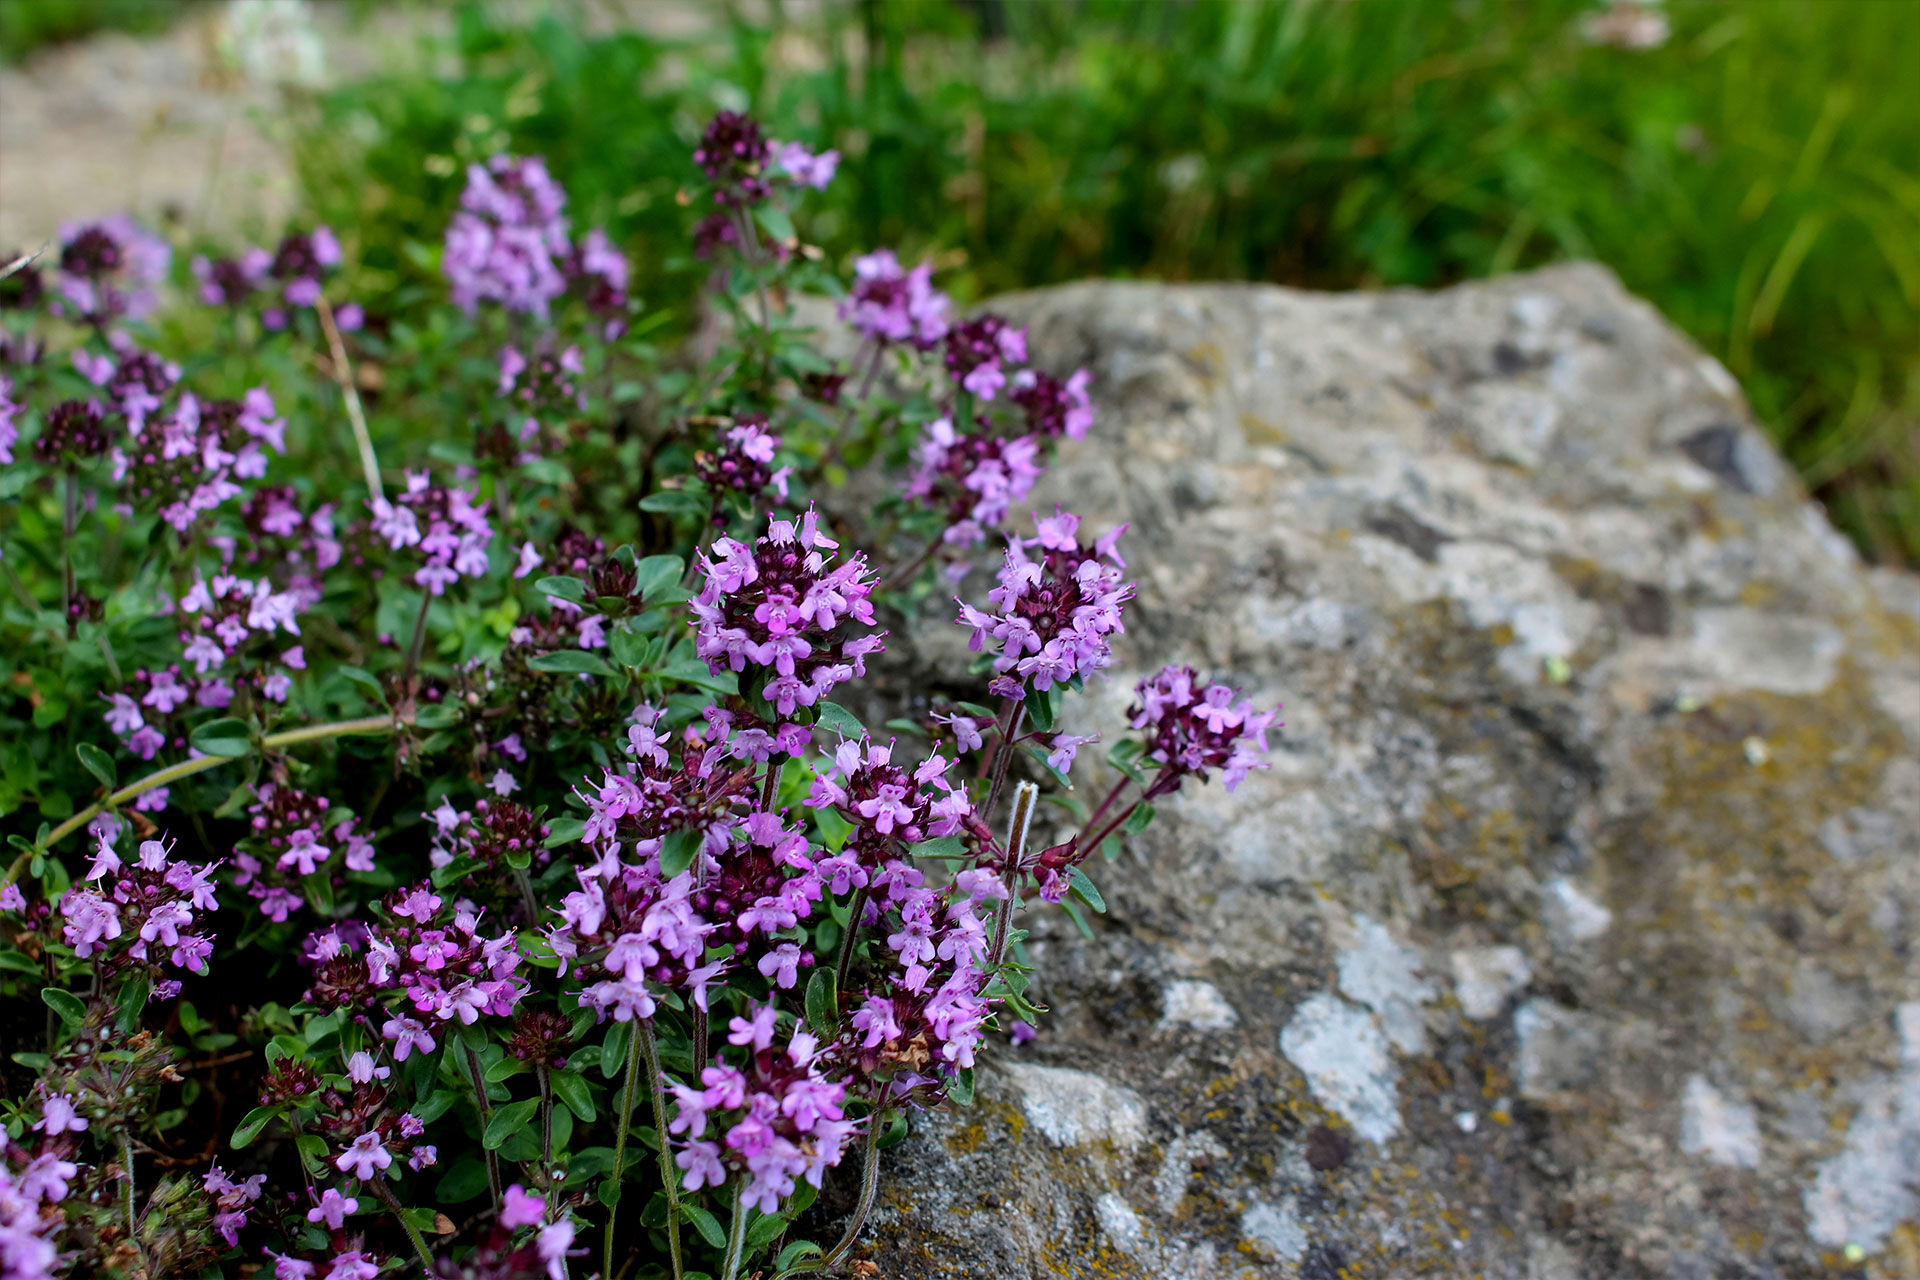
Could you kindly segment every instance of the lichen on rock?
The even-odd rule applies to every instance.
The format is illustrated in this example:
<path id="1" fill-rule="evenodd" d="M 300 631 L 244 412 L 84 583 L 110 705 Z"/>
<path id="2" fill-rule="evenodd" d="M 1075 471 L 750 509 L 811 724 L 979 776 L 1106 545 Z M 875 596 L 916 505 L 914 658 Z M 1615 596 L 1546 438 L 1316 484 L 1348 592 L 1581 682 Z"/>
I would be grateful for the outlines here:
<path id="1" fill-rule="evenodd" d="M 1035 505 L 1066 502 L 1096 527 L 1125 519 L 1138 594 L 1110 681 L 1093 680 L 1073 730 L 1116 736 L 1133 681 L 1163 661 L 1186 661 L 1286 709 L 1273 764 L 1232 796 L 1190 785 L 1112 862 L 1090 868 L 1110 907 L 1088 942 L 1053 914 L 1030 916 L 1038 995 L 1053 1011 L 1035 1042 L 990 1053 L 973 1111 L 921 1118 L 885 1160 L 891 1203 L 862 1247 L 886 1278 L 1178 1277 L 1205 1280 L 1354 1276 L 1710 1277 L 1920 1273 L 1920 590 L 1909 575 L 1863 568 L 1771 452 L 1724 372 L 1600 268 L 1571 266 L 1433 293 L 1316 295 L 1263 286 L 1077 285 L 1003 300 L 1043 366 L 1094 370 L 1099 439 L 1065 451 Z M 903 629 L 904 661 L 950 652 L 965 637 L 933 611 Z M 1083 752 L 1081 784 L 1099 784 L 1104 764 Z"/>

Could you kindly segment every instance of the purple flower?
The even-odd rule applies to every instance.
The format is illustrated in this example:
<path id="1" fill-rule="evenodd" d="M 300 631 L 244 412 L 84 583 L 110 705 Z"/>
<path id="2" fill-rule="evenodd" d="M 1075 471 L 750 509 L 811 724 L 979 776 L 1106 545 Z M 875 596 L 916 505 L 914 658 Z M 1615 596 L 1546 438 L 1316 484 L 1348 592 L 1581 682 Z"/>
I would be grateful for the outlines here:
<path id="1" fill-rule="evenodd" d="M 51 1094 L 44 1101 L 42 1107 L 42 1118 L 31 1127 L 51 1138 L 67 1132 L 81 1132 L 89 1128 L 89 1121 L 77 1113 L 73 1095 L 63 1094 Z"/>
<path id="2" fill-rule="evenodd" d="M 1171 782 L 1154 785 L 1173 791 L 1184 776 L 1193 775 L 1205 782 L 1213 768 L 1222 768 L 1225 788 L 1231 793 L 1253 770 L 1271 768 L 1262 757 L 1269 749 L 1265 734 L 1276 722 L 1278 710 L 1256 711 L 1249 699 L 1236 700 L 1236 691 L 1224 685 L 1212 684 L 1196 693 L 1199 677 L 1191 667 L 1169 666 L 1136 687 L 1136 699 L 1128 714 L 1133 728 L 1146 731 L 1145 755 L 1169 771 Z"/>
<path id="3" fill-rule="evenodd" d="M 340 1192 L 332 1188 L 327 1188 L 322 1192 L 318 1205 L 308 1210 L 305 1218 L 311 1223 L 324 1223 L 330 1231 L 343 1230 L 345 1216 L 358 1212 L 359 1203 L 357 1198 L 342 1196 Z"/>
<path id="4" fill-rule="evenodd" d="M 838 315 L 863 335 L 879 344 L 910 343 L 921 350 L 932 350 L 948 333 L 946 314 L 951 300 L 931 285 L 931 265 L 923 263 L 909 271 L 903 269 L 892 250 L 882 249 L 856 259 L 854 282 L 846 300 L 842 302 Z"/>
<path id="5" fill-rule="evenodd" d="M 770 145 L 757 122 L 742 114 L 724 110 L 717 113 L 703 133 L 700 145 L 693 153 L 693 159 L 713 183 L 715 202 L 729 208 L 744 208 L 759 204 L 767 198 L 770 190 L 764 171 L 770 158 Z"/>
<path id="6" fill-rule="evenodd" d="M 1061 512 L 1040 522 L 1040 535 L 1029 542 L 1011 539 L 997 588 L 988 594 L 998 611 L 991 614 L 961 602 L 958 622 L 973 629 L 970 647 L 979 651 L 990 637 L 999 649 L 992 666 L 1000 675 L 993 688 L 1003 696 L 1020 697 L 1025 680 L 1042 691 L 1110 664 L 1112 636 L 1123 632 L 1122 608 L 1133 596 L 1133 586 L 1119 578 L 1125 562 L 1115 550 L 1124 525 L 1109 532 L 1090 549 L 1074 540 L 1079 517 Z M 1042 548 L 1038 559 L 1028 556 L 1029 545 Z"/>
<path id="7" fill-rule="evenodd" d="M 335 1167 L 341 1172 L 350 1174 L 365 1181 L 392 1164 L 392 1157 L 382 1144 L 378 1131 L 370 1131 L 357 1138 L 334 1162 Z"/>
<path id="8" fill-rule="evenodd" d="M 769 142 L 773 152 L 773 166 L 784 173 L 795 185 L 824 190 L 831 182 L 840 159 L 838 150 L 829 150 L 816 154 L 799 142 Z"/>
<path id="9" fill-rule="evenodd" d="M 546 1206 L 542 1198 L 529 1192 L 517 1182 L 506 1189 L 499 1222 L 502 1229 L 510 1231 L 540 1223 L 545 1216 Z"/>
<path id="10" fill-rule="evenodd" d="M 991 402 L 1008 380 L 1002 364 L 1020 364 L 1026 360 L 1025 330 L 1013 328 L 1001 317 L 987 312 L 972 320 L 955 325 L 946 336 L 945 363 L 949 375 L 964 389 L 985 402 Z"/>

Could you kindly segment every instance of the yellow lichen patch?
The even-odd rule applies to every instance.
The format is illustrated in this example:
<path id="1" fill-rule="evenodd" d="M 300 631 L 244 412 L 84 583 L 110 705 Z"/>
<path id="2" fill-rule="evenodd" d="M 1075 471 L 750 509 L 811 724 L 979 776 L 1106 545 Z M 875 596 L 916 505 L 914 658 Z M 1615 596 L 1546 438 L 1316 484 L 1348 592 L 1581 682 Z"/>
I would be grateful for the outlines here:
<path id="1" fill-rule="evenodd" d="M 1241 412 L 1238 416 L 1239 424 L 1247 439 L 1252 443 L 1284 446 L 1292 442 L 1290 435 L 1282 428 L 1248 412 Z"/>

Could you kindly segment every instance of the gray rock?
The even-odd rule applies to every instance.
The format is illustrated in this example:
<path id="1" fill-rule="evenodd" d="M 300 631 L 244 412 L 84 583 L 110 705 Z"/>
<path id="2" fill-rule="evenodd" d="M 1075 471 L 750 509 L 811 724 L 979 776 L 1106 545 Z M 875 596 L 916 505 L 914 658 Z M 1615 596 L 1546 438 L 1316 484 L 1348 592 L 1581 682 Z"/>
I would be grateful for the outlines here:
<path id="1" fill-rule="evenodd" d="M 1054 912 L 1027 917 L 1048 1020 L 1036 1042 L 988 1053 L 974 1109 L 916 1119 L 910 1139 L 886 1153 L 882 1209 L 861 1247 L 885 1278 L 1378 1276 L 1811 1277 L 1862 1254 L 1869 1275 L 1920 1275 L 1920 593 L 1909 576 L 1864 569 L 1764 443 L 1725 372 L 1598 268 L 1575 266 L 1434 293 L 1316 295 L 1258 286 L 1081 285 L 1003 300 L 1048 368 L 1092 367 L 1102 414 L 1091 441 L 1065 449 L 1035 506 L 1067 502 L 1095 532 L 1123 519 L 1139 593 L 1115 671 L 1072 707 L 1073 728 L 1118 737 L 1133 682 L 1165 661 L 1189 662 L 1286 709 L 1272 764 L 1233 795 L 1189 785 L 1115 861 L 1090 867 L 1110 907 L 1088 942 Z M 965 634 L 936 609 L 894 634 L 917 671 L 963 670 Z M 1094 793 L 1112 777 L 1089 751 L 1077 784 Z"/>

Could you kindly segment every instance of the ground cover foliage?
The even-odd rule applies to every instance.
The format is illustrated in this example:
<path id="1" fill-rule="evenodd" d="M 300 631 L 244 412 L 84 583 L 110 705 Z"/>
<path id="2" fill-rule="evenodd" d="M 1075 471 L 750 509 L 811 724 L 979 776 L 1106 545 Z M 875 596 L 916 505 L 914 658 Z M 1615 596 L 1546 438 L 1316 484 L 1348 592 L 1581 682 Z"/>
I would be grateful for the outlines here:
<path id="1" fill-rule="evenodd" d="M 686 197 L 670 203 L 701 276 L 694 333 L 663 345 L 675 317 L 640 294 L 631 262 L 534 155 L 497 152 L 468 164 L 422 273 L 382 275 L 352 255 L 361 237 L 305 224 L 262 246 L 185 251 L 124 215 L 68 227 L 52 253 L 12 262 L 0 288 L 0 569 L 6 583 L 0 800 L 10 847 L 0 894 L 0 1275 L 218 1276 L 246 1264 L 290 1278 L 801 1275 L 845 1264 L 875 1198 L 879 1157 L 919 1111 L 970 1102 L 975 1061 L 991 1036 L 1034 1033 L 1020 905 L 1060 907 L 1084 930 L 1104 905 L 1090 870 L 1187 782 L 1235 785 L 1263 760 L 1275 715 L 1177 661 L 1139 684 L 1126 722 L 1090 734 L 1063 729 L 1060 710 L 1108 665 L 1130 601 L 1123 533 L 1020 507 L 1060 441 L 1098 439 L 1086 372 L 1033 366 L 1022 330 L 989 312 L 963 316 L 924 263 L 879 248 L 842 267 L 795 230 L 794 212 L 842 183 L 838 154 L 722 110 L 662 162 Z M 974 661 L 888 693 L 872 680 L 894 624 L 935 609 L 969 632 Z M 1113 783 L 1083 798 L 1067 782 L 1078 753 L 1100 743 Z M 858 347 L 840 359 L 796 299 L 825 298 Z M 1079 832 L 1044 849 L 1029 838 L 1042 803 L 1058 807 Z M 837 1177 L 841 1210 L 802 1218 Z"/>

